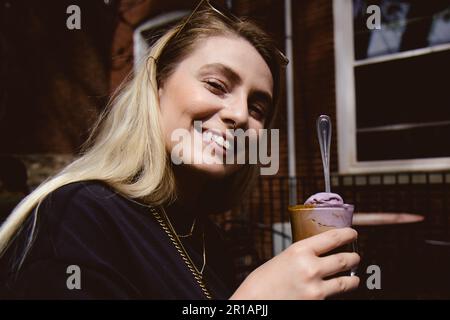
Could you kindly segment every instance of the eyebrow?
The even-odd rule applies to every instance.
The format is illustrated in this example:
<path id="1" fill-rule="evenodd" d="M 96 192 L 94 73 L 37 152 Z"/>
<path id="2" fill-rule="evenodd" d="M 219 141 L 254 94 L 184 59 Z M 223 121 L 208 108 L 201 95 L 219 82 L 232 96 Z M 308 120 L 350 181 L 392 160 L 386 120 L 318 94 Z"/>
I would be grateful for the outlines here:
<path id="1" fill-rule="evenodd" d="M 200 68 L 200 72 L 206 71 L 210 69 L 217 69 L 221 71 L 233 84 L 238 85 L 242 83 L 242 80 L 238 73 L 231 68 L 221 63 L 212 63 L 204 65 Z M 268 104 L 268 107 L 272 105 L 273 102 L 271 94 L 270 95 L 267 91 L 257 90 L 253 92 L 253 98 L 261 101 Z"/>

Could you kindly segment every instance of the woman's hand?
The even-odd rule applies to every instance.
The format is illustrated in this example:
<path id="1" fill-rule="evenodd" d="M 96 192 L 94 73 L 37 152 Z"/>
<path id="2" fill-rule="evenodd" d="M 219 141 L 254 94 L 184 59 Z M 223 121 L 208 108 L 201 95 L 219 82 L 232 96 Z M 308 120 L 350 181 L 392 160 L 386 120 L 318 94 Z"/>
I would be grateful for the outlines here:
<path id="1" fill-rule="evenodd" d="M 357 232 L 350 228 L 343 228 L 328 231 L 293 244 L 280 254 L 268 261 L 252 272 L 235 292 L 230 299 L 321 299 L 357 288 L 359 284 L 359 278 L 355 276 L 345 276 L 323 280 L 339 272 L 350 270 L 359 264 L 360 258 L 357 253 L 339 253 L 323 257 L 319 257 L 330 251 L 357 239 Z"/>

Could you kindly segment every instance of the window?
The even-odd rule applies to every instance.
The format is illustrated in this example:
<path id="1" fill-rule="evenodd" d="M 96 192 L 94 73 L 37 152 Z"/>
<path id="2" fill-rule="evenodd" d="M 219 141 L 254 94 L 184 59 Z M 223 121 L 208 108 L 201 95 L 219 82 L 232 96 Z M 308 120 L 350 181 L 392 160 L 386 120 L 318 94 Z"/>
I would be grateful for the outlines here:
<path id="1" fill-rule="evenodd" d="M 142 24 L 134 31 L 133 38 L 134 70 L 136 71 L 139 65 L 144 59 L 150 47 L 158 38 L 167 29 L 171 26 L 177 23 L 187 15 L 190 11 L 175 11 L 171 12 L 157 16 L 146 21 Z"/>
<path id="2" fill-rule="evenodd" d="M 333 4 L 335 29 L 336 81 L 336 94 L 338 133 L 339 169 L 341 173 L 354 173 L 417 170 L 438 170 L 450 168 L 450 95 L 448 78 L 450 74 L 450 0 L 419 1 L 415 0 L 334 0 Z M 381 29 L 369 29 L 365 23 L 371 14 L 366 12 L 366 7 L 373 4 L 379 5 L 381 16 Z"/>

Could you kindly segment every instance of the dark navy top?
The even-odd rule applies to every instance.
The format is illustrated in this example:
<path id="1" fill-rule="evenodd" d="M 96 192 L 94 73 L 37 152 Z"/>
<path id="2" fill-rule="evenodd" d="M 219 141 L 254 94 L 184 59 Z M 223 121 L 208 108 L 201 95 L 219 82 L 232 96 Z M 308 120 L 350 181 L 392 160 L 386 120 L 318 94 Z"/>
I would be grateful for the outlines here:
<path id="1" fill-rule="evenodd" d="M 14 271 L 14 263 L 17 263 L 18 253 L 22 251 L 35 212 L 28 218 L 21 231 L 0 261 L 0 276 L 2 281 L 1 298 L 22 299 L 206 299 L 198 284 L 168 236 L 147 207 L 123 197 L 106 184 L 99 181 L 92 180 L 72 183 L 59 188 L 48 195 L 40 205 L 37 217 L 37 231 L 35 240 L 18 273 Z M 230 297 L 234 286 L 232 264 L 227 255 L 227 248 L 219 228 L 208 218 L 204 218 L 207 265 L 204 272 L 205 282 L 214 299 L 226 299 Z M 202 265 L 203 259 L 201 242 L 197 241 L 195 235 L 182 240 L 186 249 L 198 268 Z M 183 212 L 176 217 L 171 217 L 174 227 L 184 225 Z M 80 275 L 80 289 L 77 288 L 76 275 Z"/>

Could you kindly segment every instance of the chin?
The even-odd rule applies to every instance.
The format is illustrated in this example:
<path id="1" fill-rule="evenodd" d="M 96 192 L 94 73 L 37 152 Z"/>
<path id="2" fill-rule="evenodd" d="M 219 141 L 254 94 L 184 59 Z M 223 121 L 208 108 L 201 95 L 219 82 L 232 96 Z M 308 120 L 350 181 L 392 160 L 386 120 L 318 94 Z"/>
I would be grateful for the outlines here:
<path id="1" fill-rule="evenodd" d="M 193 163 L 189 164 L 192 168 L 200 173 L 200 172 L 206 176 L 210 178 L 217 179 L 222 179 L 227 177 L 231 175 L 237 171 L 241 167 L 236 164 L 225 164 L 221 163 L 214 158 L 214 156 L 211 156 L 202 163 L 197 164 Z"/>
<path id="2" fill-rule="evenodd" d="M 220 164 L 192 164 L 193 169 L 204 174 L 204 175 L 214 179 L 221 179 L 225 178 L 229 176 L 237 170 L 231 167 L 233 166 L 227 166 Z"/>

